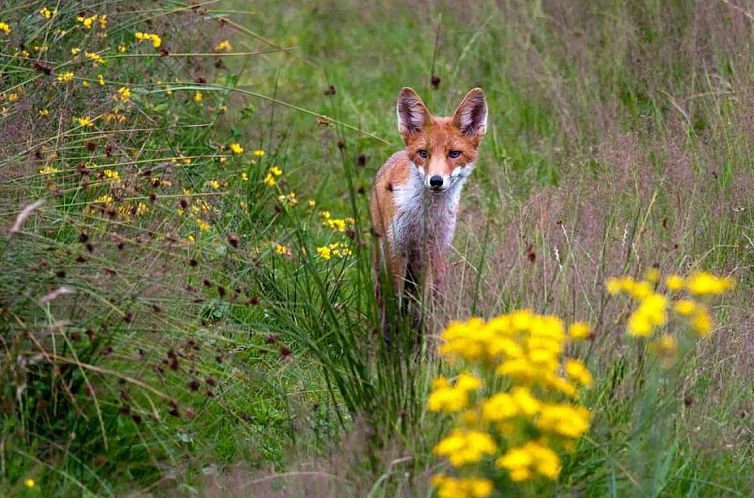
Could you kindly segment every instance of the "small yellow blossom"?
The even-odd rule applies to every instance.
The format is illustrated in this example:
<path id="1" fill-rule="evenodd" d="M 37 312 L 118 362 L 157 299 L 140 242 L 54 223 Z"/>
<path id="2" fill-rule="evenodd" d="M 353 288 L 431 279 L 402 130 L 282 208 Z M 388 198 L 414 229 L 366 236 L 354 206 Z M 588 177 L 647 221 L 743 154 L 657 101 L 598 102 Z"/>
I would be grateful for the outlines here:
<path id="1" fill-rule="evenodd" d="M 216 190 L 221 188 L 221 183 L 217 180 L 208 180 L 205 184 L 206 187 Z"/>
<path id="2" fill-rule="evenodd" d="M 131 94 L 131 90 L 127 87 L 123 86 L 124 87 L 121 87 L 117 90 L 118 94 L 118 98 L 122 101 L 126 101 L 130 98 Z"/>
<path id="3" fill-rule="evenodd" d="M 677 291 L 682 290 L 685 284 L 685 280 L 681 276 L 677 275 L 670 275 L 665 279 L 665 284 L 668 290 L 673 291 Z"/>
<path id="4" fill-rule="evenodd" d="M 290 256 L 291 254 L 290 250 L 285 246 L 281 244 L 277 243 L 273 243 L 273 248 L 275 253 L 281 255 L 285 255 Z"/>
<path id="5" fill-rule="evenodd" d="M 60 171 L 59 169 L 52 166 L 47 166 L 38 170 L 38 173 L 44 175 L 53 175 L 59 172 Z"/>
<path id="6" fill-rule="evenodd" d="M 117 47 L 117 51 L 120 53 L 124 53 L 127 51 L 127 47 L 125 45 L 121 44 L 120 43 Z"/>
<path id="7" fill-rule="evenodd" d="M 437 490 L 438 498 L 486 498 L 490 496 L 494 489 L 493 483 L 489 479 L 473 477 L 469 477 L 455 478 L 446 476 L 442 474 L 433 475 L 431 482 Z"/>
<path id="8" fill-rule="evenodd" d="M 588 323 L 584 322 L 575 322 L 569 326 L 568 331 L 568 335 L 574 340 L 581 340 L 589 338 L 591 335 L 591 327 Z"/>
<path id="9" fill-rule="evenodd" d="M 542 476 L 552 480 L 557 478 L 561 469 L 560 459 L 554 451 L 542 443 L 536 442 L 530 442 L 521 447 L 511 449 L 504 455 L 497 460 L 497 466 L 505 469 L 509 472 L 511 479 L 516 482 L 528 480 L 538 476 Z"/>
<path id="10" fill-rule="evenodd" d="M 102 86 L 106 85 L 105 84 L 105 81 L 103 76 L 102 74 L 98 74 L 97 80 L 99 85 Z"/>
<path id="11" fill-rule="evenodd" d="M 30 489 L 35 487 L 37 485 L 36 484 L 35 480 L 31 478 L 28 478 L 24 480 L 24 486 Z"/>
<path id="12" fill-rule="evenodd" d="M 41 9 L 40 9 L 39 13 L 42 17 L 46 19 L 50 19 L 56 12 L 55 9 L 50 10 L 49 8 L 45 6 Z"/>
<path id="13" fill-rule="evenodd" d="M 112 180 L 117 181 L 120 179 L 118 171 L 108 169 L 104 169 L 103 172 L 104 176 L 108 179 Z"/>
<path id="14" fill-rule="evenodd" d="M 70 52 L 72 56 L 76 56 L 77 54 L 81 52 L 81 49 L 76 47 L 72 47 L 70 50 Z"/>
<path id="15" fill-rule="evenodd" d="M 91 29 L 94 22 L 95 22 L 99 16 L 95 15 L 88 17 L 82 15 L 78 15 L 80 16 L 77 16 L 77 21 L 83 24 L 83 26 L 87 29 Z"/>
<path id="16" fill-rule="evenodd" d="M 84 54 L 86 58 L 94 62 L 94 65 L 102 64 L 105 62 L 103 58 L 98 54 L 90 52 L 85 52 Z"/>
<path id="17" fill-rule="evenodd" d="M 278 196 L 278 201 L 282 204 L 286 206 L 292 207 L 298 205 L 298 200 L 294 192 L 291 192 L 286 195 L 282 195 L 282 194 Z"/>
<path id="18" fill-rule="evenodd" d="M 722 278 L 706 272 L 695 272 L 688 277 L 686 284 L 686 288 L 689 293 L 696 295 L 715 295 L 724 293 L 733 287 L 734 283 L 733 279 L 729 278 Z"/>
<path id="19" fill-rule="evenodd" d="M 3 34 L 8 35 L 11 33 L 11 29 L 9 25 L 8 24 L 4 22 L 0 22 L 0 32 L 5 33 Z"/>
<path id="20" fill-rule="evenodd" d="M 140 216 L 149 212 L 149 206 L 143 202 L 139 202 L 136 207 L 136 216 Z"/>
<path id="21" fill-rule="evenodd" d="M 210 229 L 210 224 L 204 220 L 200 218 L 196 218 L 196 221 L 197 225 L 201 231 L 205 231 Z"/>
<path id="22" fill-rule="evenodd" d="M 83 117 L 75 118 L 79 126 L 84 127 L 92 127 L 94 123 L 93 122 L 88 116 Z"/>
<path id="23" fill-rule="evenodd" d="M 486 456 L 495 454 L 497 447 L 495 443 L 489 434 L 483 431 L 475 430 L 456 429 L 437 444 L 433 451 L 439 456 L 447 457 L 451 464 L 456 467 L 460 467 L 467 464 L 476 463 Z"/>
<path id="24" fill-rule="evenodd" d="M 107 28 L 108 21 L 107 16 L 108 15 L 100 15 L 98 18 L 99 27 L 103 30 Z"/>
<path id="25" fill-rule="evenodd" d="M 234 154 L 241 154 L 244 152 L 244 148 L 238 143 L 231 143 L 229 147 Z"/>
<path id="26" fill-rule="evenodd" d="M 49 115 L 49 110 L 47 109 L 42 109 L 38 110 L 38 116 L 41 117 L 48 117 Z"/>
<path id="27" fill-rule="evenodd" d="M 135 33 L 135 37 L 138 42 L 147 41 L 151 41 L 154 48 L 159 48 L 162 42 L 161 38 L 156 34 L 145 33 L 141 32 Z"/>
<path id="28" fill-rule="evenodd" d="M 82 81 L 82 87 L 87 88 L 91 87 L 90 86 L 90 83 L 87 81 Z"/>
<path id="29" fill-rule="evenodd" d="M 232 48 L 230 43 L 229 40 L 225 40 L 218 43 L 215 47 L 215 51 L 230 51 Z"/>
<path id="30" fill-rule="evenodd" d="M 242 181 L 247 182 L 248 180 L 248 174 L 246 172 L 242 172 L 241 175 L 241 177 Z"/>
<path id="31" fill-rule="evenodd" d="M 200 91 L 196 91 L 193 98 L 194 102 L 199 103 L 201 103 L 203 100 L 203 93 Z"/>
<path id="32" fill-rule="evenodd" d="M 592 376 L 582 361 L 578 360 L 567 360 L 565 366 L 565 370 L 568 377 L 573 380 L 586 387 L 590 387 L 593 381 Z"/>
<path id="33" fill-rule="evenodd" d="M 265 155 L 265 151 L 261 149 L 258 149 L 253 151 L 253 155 L 257 157 L 262 157 Z"/>
<path id="34" fill-rule="evenodd" d="M 307 202 L 307 206 L 310 208 L 314 208 L 316 205 L 316 201 L 313 199 L 309 199 Z"/>
<path id="35" fill-rule="evenodd" d="M 69 82 L 73 80 L 74 74 L 73 72 L 70 71 L 66 72 L 57 74 L 57 81 L 64 82 Z"/>

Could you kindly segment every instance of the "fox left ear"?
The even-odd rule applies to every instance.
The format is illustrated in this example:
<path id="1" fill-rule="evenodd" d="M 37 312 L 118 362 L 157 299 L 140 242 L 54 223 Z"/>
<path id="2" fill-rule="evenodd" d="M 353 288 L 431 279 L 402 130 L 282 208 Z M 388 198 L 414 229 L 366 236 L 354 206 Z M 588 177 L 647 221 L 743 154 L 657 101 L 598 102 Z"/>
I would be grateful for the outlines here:
<path id="1" fill-rule="evenodd" d="M 480 88 L 474 88 L 468 92 L 455 111 L 453 115 L 451 123 L 460 129 L 462 133 L 468 136 L 482 136 L 486 133 L 488 109 L 485 94 Z"/>

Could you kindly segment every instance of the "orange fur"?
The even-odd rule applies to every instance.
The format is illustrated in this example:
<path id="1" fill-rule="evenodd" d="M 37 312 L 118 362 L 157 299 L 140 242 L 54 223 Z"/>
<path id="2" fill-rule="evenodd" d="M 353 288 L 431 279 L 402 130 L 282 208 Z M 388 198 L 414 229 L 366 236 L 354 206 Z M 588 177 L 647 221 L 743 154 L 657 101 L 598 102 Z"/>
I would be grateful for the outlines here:
<path id="1" fill-rule="evenodd" d="M 407 271 L 415 275 L 429 270 L 434 291 L 440 290 L 447 265 L 447 255 L 455 228 L 458 203 L 462 187 L 477 158 L 477 150 L 486 131 L 487 106 L 483 92 L 478 88 L 470 90 L 451 117 L 432 117 L 418 95 L 409 87 L 400 91 L 397 108 L 399 130 L 406 145 L 405 149 L 392 155 L 377 173 L 372 196 L 371 213 L 374 230 L 381 243 L 380 252 L 375 259 L 376 270 L 385 264 L 397 291 L 402 290 Z"/>

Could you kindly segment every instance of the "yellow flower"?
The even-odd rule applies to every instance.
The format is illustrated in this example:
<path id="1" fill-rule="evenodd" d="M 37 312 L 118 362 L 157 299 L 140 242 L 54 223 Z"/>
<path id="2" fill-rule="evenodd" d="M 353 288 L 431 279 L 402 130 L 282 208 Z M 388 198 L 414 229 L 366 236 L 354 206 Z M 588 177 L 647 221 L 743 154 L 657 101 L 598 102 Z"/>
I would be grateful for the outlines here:
<path id="1" fill-rule="evenodd" d="M 86 117 L 82 117 L 76 118 L 76 120 L 79 126 L 84 127 L 92 127 L 93 125 L 93 121 L 87 115 Z"/>
<path id="2" fill-rule="evenodd" d="M 689 316 L 693 314 L 697 309 L 697 304 L 695 301 L 688 299 L 683 299 L 674 303 L 673 310 L 678 314 L 682 316 Z"/>
<path id="3" fill-rule="evenodd" d="M 87 29 L 91 29 L 94 22 L 95 21 L 96 21 L 98 17 L 99 16 L 95 15 L 88 17 L 86 17 L 82 15 L 78 15 L 80 16 L 77 16 L 77 21 L 83 24 L 83 26 Z"/>
<path id="4" fill-rule="evenodd" d="M 103 30 L 107 28 L 107 15 L 100 15 L 98 19 L 100 29 L 102 29 Z"/>
<path id="5" fill-rule="evenodd" d="M 109 195 L 106 194 L 101 196 L 96 199 L 95 198 L 95 203 L 101 203 L 107 205 L 111 204 L 113 201 L 113 197 Z"/>
<path id="6" fill-rule="evenodd" d="M 70 50 L 71 55 L 74 56 L 81 52 L 81 49 L 76 47 L 72 47 Z"/>
<path id="7" fill-rule="evenodd" d="M 37 485 L 36 484 L 35 480 L 31 478 L 28 478 L 24 480 L 24 486 L 30 489 L 35 487 Z"/>
<path id="8" fill-rule="evenodd" d="M 197 225 L 201 231 L 205 231 L 210 229 L 210 224 L 204 220 L 200 218 L 196 218 L 196 221 Z"/>
<path id="9" fill-rule="evenodd" d="M 685 284 L 685 280 L 681 276 L 677 275 L 670 275 L 665 279 L 665 284 L 668 290 L 673 291 L 677 291 L 682 290 Z"/>
<path id="10" fill-rule="evenodd" d="M 316 250 L 318 254 L 322 259 L 329 260 L 332 258 L 332 253 L 331 249 L 327 246 L 324 246 L 316 248 Z M 431 400 L 431 395 L 430 398 Z M 438 410 L 433 410 L 436 411 Z"/>
<path id="11" fill-rule="evenodd" d="M 44 175 L 53 175 L 59 172 L 60 170 L 52 166 L 47 166 L 38 170 L 38 173 Z"/>
<path id="12" fill-rule="evenodd" d="M 571 324 L 568 330 L 568 334 L 572 340 L 577 340 L 588 339 L 591 335 L 591 327 L 589 323 L 583 322 L 575 322 Z"/>
<path id="13" fill-rule="evenodd" d="M 568 377 L 573 380 L 586 387 L 592 386 L 593 378 L 583 362 L 579 360 L 567 360 L 565 366 L 565 370 Z"/>
<path id="14" fill-rule="evenodd" d="M 145 33 L 141 32 L 135 33 L 135 38 L 138 42 L 147 41 L 151 41 L 154 48 L 159 48 L 162 42 L 161 38 L 156 34 Z"/>
<path id="15" fill-rule="evenodd" d="M 265 155 L 265 151 L 261 149 L 258 149 L 253 151 L 253 155 L 257 157 L 261 157 Z"/>
<path id="16" fill-rule="evenodd" d="M 629 317 L 627 327 L 629 335 L 640 337 L 650 336 L 656 327 L 664 325 L 667 320 L 666 312 L 667 304 L 667 298 L 663 295 L 653 293 L 642 299 L 638 308 Z"/>
<path id="17" fill-rule="evenodd" d="M 136 216 L 140 216 L 149 212 L 149 208 L 148 205 L 142 202 L 139 202 L 136 207 Z"/>
<path id="18" fill-rule="evenodd" d="M 575 405 L 561 403 L 561 404 L 544 404 L 535 425 L 542 431 L 551 432 L 570 438 L 578 438 L 588 430 L 590 414 L 586 408 Z"/>
<path id="19" fill-rule="evenodd" d="M 131 90 L 128 88 L 124 86 L 122 86 L 117 90 L 118 94 L 118 98 L 122 101 L 126 101 L 130 98 L 131 94 Z"/>
<path id="20" fill-rule="evenodd" d="M 82 81 L 82 87 L 87 88 L 89 88 L 90 85 L 88 81 Z"/>
<path id="21" fill-rule="evenodd" d="M 247 180 L 248 182 L 248 176 L 246 172 L 242 172 L 241 175 L 242 181 L 246 182 Z"/>
<path id="22" fill-rule="evenodd" d="M 9 35 L 11 33 L 11 29 L 9 25 L 8 24 L 4 22 L 0 22 L 0 31 L 4 33 L 5 35 Z"/>
<path id="23" fill-rule="evenodd" d="M 203 93 L 200 91 L 196 91 L 193 100 L 197 103 L 201 103 L 203 100 Z"/>
<path id="24" fill-rule="evenodd" d="M 283 255 L 289 255 L 291 254 L 289 249 L 285 246 L 281 244 L 277 243 L 273 243 L 273 247 L 276 254 Z"/>
<path id="25" fill-rule="evenodd" d="M 231 143 L 229 147 L 234 154 L 241 154 L 244 152 L 244 148 L 238 143 Z"/>
<path id="26" fill-rule="evenodd" d="M 117 47 L 117 51 L 120 53 L 124 53 L 127 51 L 127 47 L 125 45 L 121 44 L 120 43 Z"/>
<path id="27" fill-rule="evenodd" d="M 94 62 L 94 65 L 100 64 L 105 62 L 103 58 L 99 55 L 95 53 L 89 52 L 85 52 L 85 57 L 90 60 Z"/>
<path id="28" fill-rule="evenodd" d="M 488 433 L 477 430 L 469 430 L 455 429 L 452 433 L 439 442 L 432 451 L 439 456 L 447 457 L 451 464 L 456 467 L 460 467 L 467 464 L 479 462 L 485 455 L 492 455 L 497 451 L 497 447 L 492 438 Z"/>
<path id="29" fill-rule="evenodd" d="M 74 73 L 70 71 L 66 72 L 57 74 L 57 81 L 64 82 L 71 82 L 74 76 Z"/>
<path id="30" fill-rule="evenodd" d="M 98 79 L 98 83 L 100 86 L 104 86 L 105 85 L 105 81 L 103 76 L 102 74 L 98 74 L 97 81 Z"/>
<path id="31" fill-rule="evenodd" d="M 433 486 L 437 489 L 438 498 L 486 498 L 491 495 L 494 490 L 493 483 L 487 479 L 475 477 L 469 477 L 455 478 L 446 476 L 441 474 L 437 474 L 432 477 L 431 481 Z"/>
<path id="32" fill-rule="evenodd" d="M 552 480 L 557 478 L 561 469 L 560 459 L 554 451 L 542 443 L 536 442 L 530 442 L 521 447 L 511 449 L 504 455 L 498 459 L 496 463 L 498 467 L 506 469 L 509 473 L 512 480 L 517 482 L 531 479 L 537 476 L 542 476 Z"/>
<path id="33" fill-rule="evenodd" d="M 215 51 L 228 51 L 232 49 L 230 42 L 228 40 L 224 40 L 219 43 L 215 46 Z"/>
<path id="34" fill-rule="evenodd" d="M 104 169 L 103 172 L 104 176 L 109 179 L 112 180 L 118 181 L 120 179 L 119 174 L 117 171 L 108 169 Z"/>
<path id="35" fill-rule="evenodd" d="M 715 295 L 724 293 L 733 287 L 734 283 L 733 279 L 729 278 L 721 278 L 706 272 L 696 272 L 689 276 L 686 284 L 686 288 L 691 294 L 698 295 Z"/>
<path id="36" fill-rule="evenodd" d="M 46 6 L 41 9 L 40 9 L 39 13 L 42 17 L 46 19 L 50 19 L 55 13 L 55 9 L 51 10 L 47 7 Z"/>
<path id="37" fill-rule="evenodd" d="M 38 112 L 39 117 L 48 117 L 49 115 L 49 110 L 47 109 L 39 109 Z"/>
<path id="38" fill-rule="evenodd" d="M 312 208 L 316 206 L 316 201 L 313 199 L 311 199 L 307 201 L 307 206 L 310 208 Z"/>
<path id="39" fill-rule="evenodd" d="M 286 206 L 292 207 L 298 205 L 298 200 L 294 192 L 291 192 L 286 195 L 279 195 L 277 199 L 282 204 Z"/>

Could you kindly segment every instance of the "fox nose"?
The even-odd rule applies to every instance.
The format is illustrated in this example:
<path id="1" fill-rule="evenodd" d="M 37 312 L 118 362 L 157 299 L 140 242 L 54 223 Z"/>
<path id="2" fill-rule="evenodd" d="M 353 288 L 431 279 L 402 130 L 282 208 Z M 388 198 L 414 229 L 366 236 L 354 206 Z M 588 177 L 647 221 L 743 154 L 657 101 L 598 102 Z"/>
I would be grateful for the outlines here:
<path id="1" fill-rule="evenodd" d="M 430 178 L 429 183 L 431 187 L 438 187 L 442 186 L 443 182 L 443 178 L 439 175 L 435 175 Z"/>

